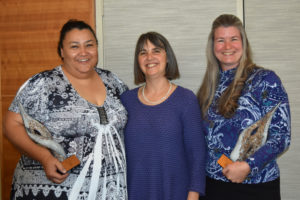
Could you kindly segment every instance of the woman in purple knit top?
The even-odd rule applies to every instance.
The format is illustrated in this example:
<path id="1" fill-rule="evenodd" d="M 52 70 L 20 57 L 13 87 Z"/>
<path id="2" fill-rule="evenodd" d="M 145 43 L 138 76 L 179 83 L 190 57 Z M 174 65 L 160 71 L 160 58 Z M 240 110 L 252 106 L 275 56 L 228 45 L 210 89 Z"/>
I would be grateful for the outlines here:
<path id="1" fill-rule="evenodd" d="M 140 36 L 136 44 L 134 66 L 135 84 L 145 83 L 143 86 L 133 89 L 122 94 L 121 99 L 128 112 L 128 121 L 124 132 L 127 159 L 128 183 L 128 190 L 129 200 L 198 200 L 200 196 L 204 195 L 205 187 L 205 144 L 202 126 L 201 111 L 196 97 L 192 91 L 176 85 L 170 81 L 179 77 L 179 72 L 175 55 L 167 39 L 160 34 L 155 32 L 148 32 Z"/>

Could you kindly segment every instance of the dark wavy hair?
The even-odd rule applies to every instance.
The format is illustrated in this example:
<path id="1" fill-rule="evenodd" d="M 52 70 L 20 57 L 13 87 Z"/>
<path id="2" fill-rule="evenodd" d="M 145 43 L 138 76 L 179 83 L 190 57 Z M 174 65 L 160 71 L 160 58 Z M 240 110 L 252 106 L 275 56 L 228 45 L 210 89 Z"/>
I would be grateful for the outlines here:
<path id="1" fill-rule="evenodd" d="M 83 30 L 84 29 L 88 29 L 93 35 L 96 40 L 97 45 L 98 45 L 98 41 L 96 35 L 94 31 L 91 27 L 91 26 L 86 23 L 83 21 L 75 19 L 70 19 L 64 24 L 60 32 L 59 43 L 58 41 L 57 51 L 60 58 L 63 59 L 61 55 L 61 48 L 63 48 L 63 42 L 67 33 L 72 30 L 75 29 Z"/>

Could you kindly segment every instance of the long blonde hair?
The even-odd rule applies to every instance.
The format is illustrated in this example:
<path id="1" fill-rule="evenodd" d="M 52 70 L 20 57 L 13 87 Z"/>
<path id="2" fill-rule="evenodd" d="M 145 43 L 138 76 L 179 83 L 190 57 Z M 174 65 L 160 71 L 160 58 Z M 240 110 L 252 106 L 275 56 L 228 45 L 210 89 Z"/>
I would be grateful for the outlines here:
<path id="1" fill-rule="evenodd" d="M 248 41 L 246 33 L 242 23 L 239 18 L 233 15 L 229 14 L 223 14 L 216 18 L 213 23 L 208 39 L 206 50 L 207 63 L 207 67 L 203 81 L 197 94 L 198 99 L 201 107 L 202 113 L 203 118 L 206 118 L 207 111 L 213 100 L 219 80 L 219 76 L 220 70 L 219 62 L 216 57 L 214 53 L 214 34 L 216 29 L 222 26 L 227 27 L 233 26 L 237 28 L 240 32 L 242 40 L 243 48 L 243 52 L 236 71 L 234 79 L 218 100 L 218 112 L 226 118 L 230 118 L 235 112 L 238 107 L 238 100 L 241 94 L 242 90 L 249 75 L 256 66 L 252 60 L 252 54 L 250 45 Z"/>

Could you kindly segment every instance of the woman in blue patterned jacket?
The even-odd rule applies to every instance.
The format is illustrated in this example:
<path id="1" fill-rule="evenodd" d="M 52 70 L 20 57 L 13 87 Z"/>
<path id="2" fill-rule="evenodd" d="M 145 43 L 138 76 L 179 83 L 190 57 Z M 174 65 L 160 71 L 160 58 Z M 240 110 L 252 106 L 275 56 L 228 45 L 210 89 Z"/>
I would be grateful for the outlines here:
<path id="1" fill-rule="evenodd" d="M 277 157 L 290 146 L 290 114 L 288 97 L 279 77 L 272 71 L 259 67 L 253 63 L 250 46 L 243 26 L 240 20 L 234 15 L 224 14 L 215 19 L 208 39 L 207 50 L 207 69 L 201 86 L 198 93 L 198 97 L 201 107 L 202 115 L 205 120 L 204 129 L 207 145 L 207 155 L 206 174 L 207 178 L 206 199 L 256 199 L 270 199 L 275 200 L 280 198 L 280 178 L 279 169 L 276 161 Z M 232 162 L 223 166 L 224 157 L 229 157 Z"/>

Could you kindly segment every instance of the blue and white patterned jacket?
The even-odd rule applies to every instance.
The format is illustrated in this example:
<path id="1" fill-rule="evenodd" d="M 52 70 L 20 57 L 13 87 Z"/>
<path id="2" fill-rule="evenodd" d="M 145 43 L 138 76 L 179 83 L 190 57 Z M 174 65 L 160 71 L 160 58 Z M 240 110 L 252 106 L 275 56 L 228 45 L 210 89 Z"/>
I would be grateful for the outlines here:
<path id="1" fill-rule="evenodd" d="M 279 77 L 272 71 L 261 68 L 257 68 L 249 77 L 238 101 L 239 106 L 232 118 L 227 119 L 216 112 L 216 101 L 233 80 L 236 70 L 234 69 L 220 72 L 219 85 L 216 91 L 214 100 L 207 113 L 208 121 L 204 121 L 205 137 L 208 146 L 206 172 L 208 177 L 218 180 L 230 182 L 222 173 L 222 167 L 216 162 L 223 153 L 229 157 L 238 139 L 240 133 L 246 128 L 263 117 L 267 113 L 279 103 L 280 105 L 275 112 L 273 116 L 269 127 L 267 140 L 265 144 L 246 160 L 252 170 L 243 183 L 251 184 L 256 183 L 261 183 L 271 181 L 279 177 L 279 169 L 275 159 L 290 146 L 291 134 L 290 113 L 288 97 Z"/>

